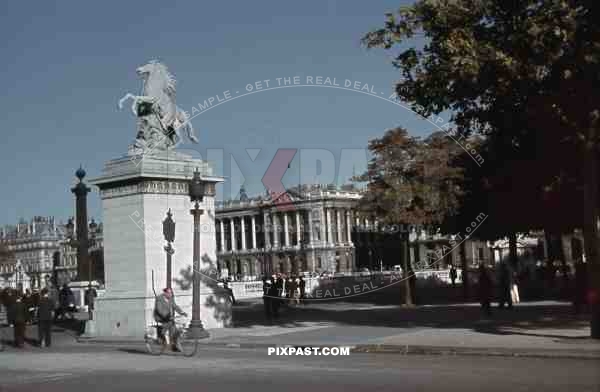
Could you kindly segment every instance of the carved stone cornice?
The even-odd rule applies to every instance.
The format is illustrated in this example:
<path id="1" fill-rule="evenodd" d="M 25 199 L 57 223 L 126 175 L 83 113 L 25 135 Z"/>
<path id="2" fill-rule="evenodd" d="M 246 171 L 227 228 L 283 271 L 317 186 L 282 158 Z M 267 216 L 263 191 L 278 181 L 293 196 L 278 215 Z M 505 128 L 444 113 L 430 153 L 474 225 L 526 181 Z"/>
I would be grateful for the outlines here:
<path id="1" fill-rule="evenodd" d="M 128 196 L 138 194 L 158 194 L 181 195 L 189 195 L 189 181 L 165 180 L 159 180 L 151 179 L 145 180 L 143 179 L 135 183 L 122 184 L 112 187 L 108 187 L 100 190 L 101 199 L 105 199 Z M 215 196 L 215 184 L 211 182 L 207 182 L 205 185 L 206 196 L 213 197 Z"/>

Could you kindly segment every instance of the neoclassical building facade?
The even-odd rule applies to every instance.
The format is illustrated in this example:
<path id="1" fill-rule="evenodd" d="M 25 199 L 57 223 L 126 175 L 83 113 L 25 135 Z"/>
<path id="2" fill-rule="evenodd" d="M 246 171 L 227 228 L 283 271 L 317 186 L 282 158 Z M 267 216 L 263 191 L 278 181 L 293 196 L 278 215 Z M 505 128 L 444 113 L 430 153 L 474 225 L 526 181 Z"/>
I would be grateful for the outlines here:
<path id="1" fill-rule="evenodd" d="M 74 280 L 77 274 L 77 268 L 76 249 L 68 244 L 66 225 L 62 222 L 57 222 L 53 216 L 45 217 L 37 216 L 28 221 L 22 220 L 15 225 L 7 225 L 0 228 L 0 244 L 9 252 L 9 256 L 4 259 L 0 260 L 0 288 L 9 287 L 26 289 L 44 287 L 55 273 L 58 284 L 68 283 Z M 95 240 L 90 248 L 90 254 L 99 259 L 103 251 L 102 223 L 96 225 L 95 234 Z M 92 218 L 91 225 L 95 224 Z"/>
<path id="2" fill-rule="evenodd" d="M 356 269 L 355 247 L 352 241 L 352 229 L 357 218 L 354 211 L 357 202 L 361 197 L 360 193 L 349 186 L 340 188 L 323 185 L 306 185 L 293 188 L 282 194 L 271 194 L 249 199 L 242 188 L 239 200 L 218 203 L 216 207 L 217 253 L 219 270 L 227 275 L 250 280 L 274 273 L 297 274 L 305 272 L 350 272 Z"/>

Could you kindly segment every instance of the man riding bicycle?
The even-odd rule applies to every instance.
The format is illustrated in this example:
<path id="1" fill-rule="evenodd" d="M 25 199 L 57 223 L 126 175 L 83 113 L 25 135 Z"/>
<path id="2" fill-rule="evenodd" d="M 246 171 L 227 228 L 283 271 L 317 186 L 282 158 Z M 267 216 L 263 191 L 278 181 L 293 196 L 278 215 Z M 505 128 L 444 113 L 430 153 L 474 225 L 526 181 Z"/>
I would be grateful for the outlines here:
<path id="1" fill-rule="evenodd" d="M 168 330 L 171 341 L 171 346 L 174 351 L 178 351 L 176 344 L 177 344 L 178 333 L 174 321 L 175 312 L 183 316 L 188 316 L 175 302 L 174 296 L 171 288 L 165 288 L 162 294 L 158 295 L 155 300 L 154 315 L 154 319 L 159 325 L 157 331 L 159 338 L 164 340 L 164 330 Z"/>

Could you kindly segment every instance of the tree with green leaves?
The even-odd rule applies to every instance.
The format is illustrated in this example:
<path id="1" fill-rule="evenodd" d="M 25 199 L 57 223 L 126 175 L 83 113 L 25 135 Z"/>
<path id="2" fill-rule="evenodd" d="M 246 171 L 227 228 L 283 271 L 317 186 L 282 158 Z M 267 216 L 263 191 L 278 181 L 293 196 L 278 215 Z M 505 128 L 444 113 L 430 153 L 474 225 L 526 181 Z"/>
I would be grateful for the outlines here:
<path id="1" fill-rule="evenodd" d="M 461 169 L 451 165 L 460 149 L 448 136 L 440 132 L 434 133 L 426 139 L 410 136 L 405 128 L 396 128 L 386 131 L 382 137 L 371 140 L 368 147 L 372 155 L 366 172 L 353 180 L 367 183 L 367 190 L 359 205 L 359 211 L 368 216 L 374 216 L 384 224 L 393 225 L 401 224 L 434 227 L 441 225 L 447 215 L 456 213 L 458 207 L 460 188 L 456 185 L 461 182 Z M 409 276 L 412 271 L 409 261 L 408 238 L 406 230 L 401 238 L 405 276 Z M 407 278 L 405 282 L 405 303 L 413 306 L 410 282 Z"/>
<path id="2" fill-rule="evenodd" d="M 520 1 L 490 0 L 417 0 L 413 5 L 401 8 L 397 13 L 389 14 L 383 28 L 369 32 L 364 39 L 367 46 L 391 49 L 405 44 L 395 56 L 394 64 L 400 71 L 402 79 L 397 85 L 397 91 L 417 110 L 426 115 L 449 110 L 453 112 L 453 120 L 461 134 L 467 135 L 473 132 L 495 137 L 496 141 L 507 146 L 519 146 L 526 140 L 533 148 L 562 145 L 567 152 L 565 168 L 579 163 L 582 181 L 583 228 L 586 254 L 590 267 L 596 298 L 600 295 L 600 242 L 598 235 L 599 208 L 598 203 L 598 160 L 600 128 L 600 3 L 596 1 L 554 0 L 524 0 Z M 597 299 L 592 310 L 591 337 L 600 338 L 600 304 Z M 547 179 L 559 176 L 560 165 L 553 163 L 543 168 L 540 177 Z M 516 159 L 511 162 L 513 172 L 523 167 Z M 413 39 L 418 32 L 424 35 L 426 43 Z M 511 149 L 504 148 L 493 151 L 504 152 Z M 547 150 L 540 155 L 548 157 Z"/>

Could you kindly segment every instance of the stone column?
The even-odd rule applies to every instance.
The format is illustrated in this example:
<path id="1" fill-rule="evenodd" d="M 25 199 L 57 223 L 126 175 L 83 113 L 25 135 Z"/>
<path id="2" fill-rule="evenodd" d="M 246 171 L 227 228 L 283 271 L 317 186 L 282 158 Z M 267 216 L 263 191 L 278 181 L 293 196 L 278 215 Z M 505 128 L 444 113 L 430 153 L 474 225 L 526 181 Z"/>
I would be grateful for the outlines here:
<path id="1" fill-rule="evenodd" d="M 312 214 L 312 210 L 307 210 L 308 218 L 308 238 L 306 238 L 306 242 L 311 245 L 314 241 L 313 234 L 313 227 Z"/>
<path id="2" fill-rule="evenodd" d="M 245 217 L 243 216 L 240 217 L 241 237 L 241 242 L 242 250 L 246 250 L 247 248 L 246 240 L 245 223 Z"/>
<path id="3" fill-rule="evenodd" d="M 279 234 L 279 217 L 277 213 L 272 214 L 273 228 L 273 248 L 277 248 L 280 246 L 279 239 L 280 239 Z"/>
<path id="4" fill-rule="evenodd" d="M 227 248 L 225 240 L 224 225 L 223 219 L 221 219 L 220 221 L 219 219 L 220 229 L 220 238 L 222 246 L 222 252 L 228 251 L 227 250 Z"/>
<path id="5" fill-rule="evenodd" d="M 252 242 L 252 249 L 256 249 L 257 248 L 256 233 L 256 219 L 254 215 L 252 215 L 251 218 L 251 224 Z"/>
<path id="6" fill-rule="evenodd" d="M 289 230 L 288 217 L 288 213 L 286 212 L 283 213 L 284 221 L 284 235 L 285 245 L 286 247 L 290 246 Z"/>
<path id="7" fill-rule="evenodd" d="M 342 239 L 342 226 L 343 228 L 341 217 L 341 212 L 338 208 L 336 211 L 335 209 L 337 221 L 336 229 L 337 231 L 337 240 L 338 244 L 342 244 L 343 240 Z"/>
<path id="8" fill-rule="evenodd" d="M 320 234 L 322 243 L 326 243 L 327 241 L 327 223 L 326 219 L 325 208 L 324 207 L 320 207 Z"/>
<path id="9" fill-rule="evenodd" d="M 296 240 L 297 238 L 296 245 L 299 246 L 300 246 L 301 241 L 301 227 L 300 216 L 301 218 L 300 212 L 298 209 L 296 212 Z"/>
<path id="10" fill-rule="evenodd" d="M 270 240 L 269 231 L 272 230 L 272 226 L 267 227 L 267 222 L 269 222 L 269 216 L 268 212 L 264 212 L 263 215 L 263 231 L 265 248 L 268 248 L 270 245 Z"/>
<path id="11" fill-rule="evenodd" d="M 230 226 L 231 234 L 230 232 L 231 240 L 231 246 L 232 252 L 236 251 L 237 250 L 235 234 L 235 229 L 234 218 L 230 218 Z"/>
<path id="12" fill-rule="evenodd" d="M 352 240 L 352 223 L 351 225 L 352 220 L 352 216 L 350 210 L 346 210 L 345 215 L 346 213 L 346 222 L 347 240 L 347 244 L 351 246 L 353 245 Z"/>
<path id="13" fill-rule="evenodd" d="M 332 227 L 332 222 L 331 209 L 329 208 L 328 207 L 326 211 L 327 227 L 327 231 L 328 235 L 327 242 L 329 243 L 333 243 L 334 241 Z"/>

